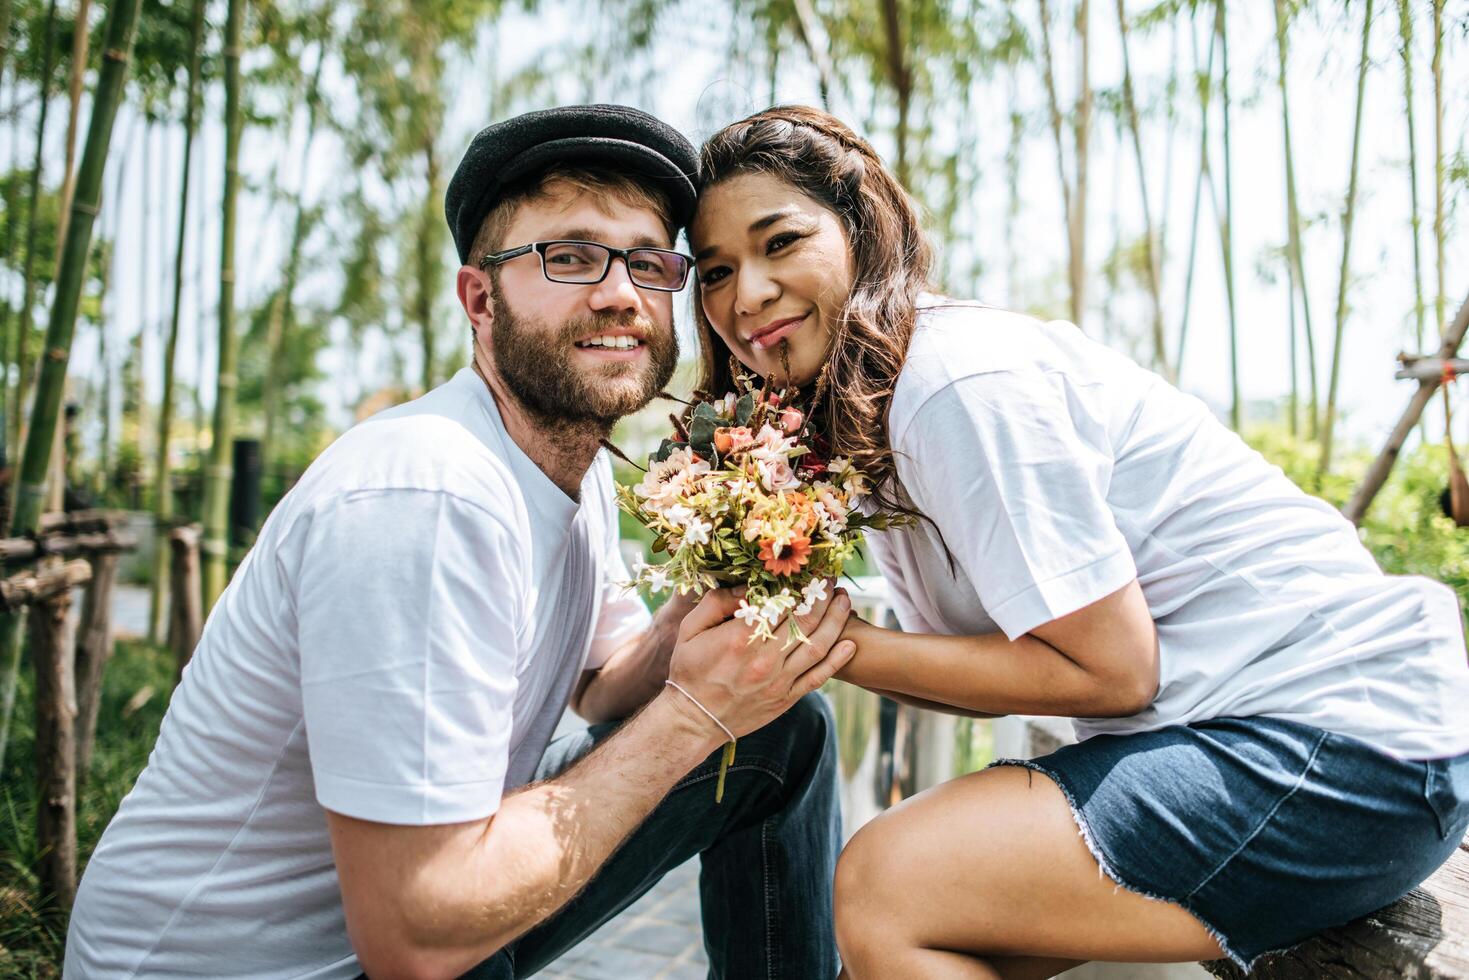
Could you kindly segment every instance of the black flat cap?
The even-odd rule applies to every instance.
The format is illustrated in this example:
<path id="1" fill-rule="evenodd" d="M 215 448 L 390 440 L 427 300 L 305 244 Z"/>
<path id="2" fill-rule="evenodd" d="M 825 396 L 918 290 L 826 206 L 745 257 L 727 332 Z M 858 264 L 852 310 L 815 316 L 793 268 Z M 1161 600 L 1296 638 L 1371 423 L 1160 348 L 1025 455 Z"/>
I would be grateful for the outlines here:
<path id="1" fill-rule="evenodd" d="M 528 113 L 485 127 L 472 141 L 448 185 L 445 197 L 445 213 L 461 262 L 467 264 L 472 243 L 484 219 L 510 185 L 559 163 L 574 162 L 598 165 L 639 175 L 666 193 L 672 204 L 674 222 L 681 227 L 691 219 L 695 207 L 698 158 L 692 145 L 680 132 L 645 112 L 623 105 L 598 104 L 560 107 Z"/>

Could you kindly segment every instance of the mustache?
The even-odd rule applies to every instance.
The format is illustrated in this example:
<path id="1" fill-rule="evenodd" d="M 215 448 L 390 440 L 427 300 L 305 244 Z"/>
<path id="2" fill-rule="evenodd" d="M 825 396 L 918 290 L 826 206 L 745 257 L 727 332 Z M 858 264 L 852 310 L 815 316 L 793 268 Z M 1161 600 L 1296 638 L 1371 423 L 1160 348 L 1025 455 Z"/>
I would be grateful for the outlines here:
<path id="1" fill-rule="evenodd" d="M 650 343 L 662 343 L 674 334 L 671 326 L 666 330 L 662 329 L 651 319 L 641 315 L 608 311 L 578 318 L 566 322 L 560 333 L 560 340 L 570 343 L 588 335 L 620 329 L 634 330 Z"/>

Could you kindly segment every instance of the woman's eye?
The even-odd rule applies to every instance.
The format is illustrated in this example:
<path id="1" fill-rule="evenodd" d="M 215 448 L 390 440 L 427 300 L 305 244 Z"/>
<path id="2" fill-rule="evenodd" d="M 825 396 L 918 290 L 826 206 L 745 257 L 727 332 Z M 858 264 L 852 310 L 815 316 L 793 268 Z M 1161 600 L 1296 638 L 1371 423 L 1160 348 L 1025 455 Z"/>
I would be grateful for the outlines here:
<path id="1" fill-rule="evenodd" d="M 716 267 L 699 275 L 699 281 L 702 286 L 712 286 L 727 277 L 729 271 L 724 267 Z"/>
<path id="2" fill-rule="evenodd" d="M 800 236 L 792 232 L 785 232 L 772 237 L 767 244 L 767 253 L 774 252 L 779 250 L 798 240 Z"/>

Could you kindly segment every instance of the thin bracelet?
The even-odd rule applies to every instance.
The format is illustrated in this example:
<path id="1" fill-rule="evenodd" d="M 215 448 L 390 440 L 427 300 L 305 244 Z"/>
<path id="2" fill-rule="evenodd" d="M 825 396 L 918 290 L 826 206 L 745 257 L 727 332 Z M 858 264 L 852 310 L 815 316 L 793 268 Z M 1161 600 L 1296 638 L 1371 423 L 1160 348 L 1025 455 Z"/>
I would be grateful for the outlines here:
<path id="1" fill-rule="evenodd" d="M 671 679 L 667 679 L 665 684 L 674 688 L 680 692 L 714 722 L 728 737 L 729 742 L 735 742 L 736 738 L 728 727 L 712 712 L 680 685 Z"/>

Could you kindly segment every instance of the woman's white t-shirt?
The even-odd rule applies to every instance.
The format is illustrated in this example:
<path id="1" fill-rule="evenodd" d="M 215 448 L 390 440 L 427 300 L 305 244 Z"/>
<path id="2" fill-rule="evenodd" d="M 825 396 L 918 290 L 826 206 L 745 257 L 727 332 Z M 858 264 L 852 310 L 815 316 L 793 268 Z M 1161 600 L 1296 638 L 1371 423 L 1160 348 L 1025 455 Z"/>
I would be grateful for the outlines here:
<path id="1" fill-rule="evenodd" d="M 1358 738 L 1400 759 L 1435 758 L 1469 752 L 1469 673 L 1460 608 L 1453 590 L 1431 579 L 1384 575 L 1339 511 L 1305 493 L 1217 420 L 1204 404 L 1062 322 L 1044 322 L 998 309 L 926 299 L 892 400 L 889 429 L 900 484 L 918 510 L 935 522 L 956 562 L 952 572 L 939 537 L 927 523 L 869 536 L 870 546 L 891 586 L 900 622 L 907 631 L 967 635 L 1001 631 L 1013 639 L 1138 581 L 1158 629 L 1161 687 L 1152 705 L 1132 717 L 1075 719 L 1076 736 L 1137 732 L 1224 716 L 1272 716 Z"/>
<path id="2" fill-rule="evenodd" d="M 467 368 L 437 390 L 350 429 L 318 458 L 275 510 L 211 614 L 144 770 L 104 834 L 86 869 L 72 916 L 65 963 L 66 977 L 271 977 L 354 978 L 362 972 L 347 935 L 324 809 L 370 821 L 410 826 L 483 819 L 496 811 L 503 794 L 531 780 L 577 678 L 650 622 L 645 606 L 616 585 L 627 577 L 617 546 L 610 464 L 601 456 L 582 483 L 579 503 L 568 498 L 509 438 L 484 383 Z"/>

